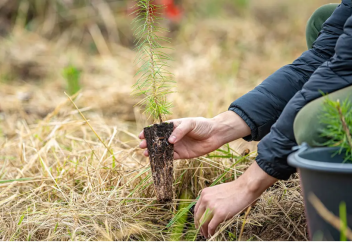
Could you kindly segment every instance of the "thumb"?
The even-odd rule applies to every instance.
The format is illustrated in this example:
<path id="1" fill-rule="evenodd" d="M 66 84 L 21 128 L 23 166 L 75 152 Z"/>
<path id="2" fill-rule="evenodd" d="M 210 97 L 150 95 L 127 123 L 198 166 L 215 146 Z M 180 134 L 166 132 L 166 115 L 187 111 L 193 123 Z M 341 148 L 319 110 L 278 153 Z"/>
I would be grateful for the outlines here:
<path id="1" fill-rule="evenodd" d="M 187 120 L 183 120 L 173 131 L 168 140 L 170 143 L 174 144 L 181 140 L 184 136 L 194 129 L 195 124 L 194 120 L 189 119 Z"/>

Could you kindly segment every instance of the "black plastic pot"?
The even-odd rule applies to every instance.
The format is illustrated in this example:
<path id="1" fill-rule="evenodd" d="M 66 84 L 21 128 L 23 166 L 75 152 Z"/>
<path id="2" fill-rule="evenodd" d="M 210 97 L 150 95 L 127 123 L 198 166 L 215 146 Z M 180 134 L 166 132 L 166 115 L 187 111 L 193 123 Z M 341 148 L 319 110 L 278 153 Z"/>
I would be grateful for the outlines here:
<path id="1" fill-rule="evenodd" d="M 307 145 L 303 144 L 298 151 L 292 154 L 287 158 L 290 165 L 298 168 L 304 198 L 306 214 L 308 222 L 309 235 L 312 240 L 340 240 L 341 232 L 320 216 L 315 206 L 311 203 L 312 193 L 324 204 L 325 208 L 339 218 L 339 207 L 342 202 L 346 202 L 348 227 L 352 228 L 352 164 L 344 162 L 343 151 L 341 155 L 335 154 L 340 148 L 311 148 Z"/>

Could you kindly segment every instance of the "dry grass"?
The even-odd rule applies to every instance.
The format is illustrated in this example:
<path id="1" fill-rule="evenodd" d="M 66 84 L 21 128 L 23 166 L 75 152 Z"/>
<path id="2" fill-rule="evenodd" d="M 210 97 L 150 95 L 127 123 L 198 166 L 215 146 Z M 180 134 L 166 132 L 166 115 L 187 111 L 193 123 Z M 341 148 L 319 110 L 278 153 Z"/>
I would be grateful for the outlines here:
<path id="1" fill-rule="evenodd" d="M 198 159 L 175 161 L 175 201 L 170 207 L 156 204 L 148 161 L 138 147 L 138 133 L 147 123 L 140 111 L 132 107 L 139 100 L 130 96 L 134 70 L 133 62 L 135 54 L 129 47 L 127 17 L 119 13 L 114 22 L 104 22 L 99 14 L 86 25 L 71 10 L 66 20 L 76 21 L 66 28 L 57 28 L 51 17 L 40 19 L 30 32 L 24 30 L 21 18 L 5 27 L 9 33 L 0 40 L 0 240 L 169 240 L 174 230 L 165 227 L 175 215 L 182 191 L 188 189 L 194 199 L 202 189 L 218 179 L 220 183 L 236 179 L 254 161 L 256 144 L 237 141 L 231 143 L 233 158 L 202 157 Z M 210 17 L 207 8 L 199 5 L 197 1 L 184 1 L 184 6 L 190 9 L 189 15 L 172 34 L 175 60 L 173 66 L 177 81 L 177 93 L 170 97 L 174 105 L 172 118 L 192 116 L 211 117 L 225 110 L 233 100 L 244 94 L 281 66 L 290 62 L 305 50 L 304 27 L 309 16 L 323 1 L 252 1 L 242 12 L 227 13 L 222 17 Z M 298 177 L 294 176 L 291 180 L 279 182 L 264 194 L 247 216 L 242 239 L 265 240 L 306 240 L 306 224 Z M 64 94 L 65 84 L 60 71 L 69 64 L 73 64 L 82 71 L 82 91 L 74 100 L 95 131 L 112 151 L 116 160 L 110 154 Z M 244 215 L 239 215 L 222 225 L 214 240 L 234 240 L 238 239 Z M 196 238 L 191 215 L 185 224 L 182 239 Z M 75 10 L 85 16 L 93 11 L 91 7 L 83 6 Z M 120 8 L 120 2 L 109 0 L 106 6 Z M 247 148 L 253 152 L 249 157 L 243 158 L 239 155 Z M 86 48 L 93 43 L 97 51 L 91 54 Z M 26 11 L 25 0 L 21 6 L 13 7 Z M 109 28 L 118 28 L 120 32 L 105 31 Z"/>

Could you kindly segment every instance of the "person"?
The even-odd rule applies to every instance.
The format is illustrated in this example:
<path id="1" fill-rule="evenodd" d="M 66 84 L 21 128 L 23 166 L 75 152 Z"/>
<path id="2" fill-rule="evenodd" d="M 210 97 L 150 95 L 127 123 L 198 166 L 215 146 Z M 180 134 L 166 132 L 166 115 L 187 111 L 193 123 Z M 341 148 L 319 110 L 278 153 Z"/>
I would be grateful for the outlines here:
<path id="1" fill-rule="evenodd" d="M 174 159 L 186 159 L 204 155 L 231 141 L 242 138 L 248 141 L 254 140 L 259 141 L 256 161 L 251 164 L 244 174 L 234 181 L 203 189 L 194 210 L 195 223 L 205 237 L 209 237 L 214 234 L 219 224 L 242 211 L 259 198 L 262 193 L 280 179 L 287 180 L 296 170 L 287 164 L 287 157 L 292 151 L 292 147 L 296 146 L 304 141 L 313 146 L 319 138 L 319 122 L 316 117 L 324 100 L 321 93 L 329 93 L 330 98 L 342 100 L 347 98 L 351 99 L 352 83 L 352 0 L 342 0 L 340 5 L 327 5 L 320 8 L 312 15 L 307 25 L 307 38 L 308 50 L 292 63 L 281 68 L 248 93 L 233 102 L 227 111 L 209 119 L 200 117 L 194 118 L 185 118 L 173 120 L 175 128 L 169 139 L 170 143 L 174 144 Z M 140 147 L 146 149 L 143 131 L 140 135 L 141 141 Z M 202 218 L 206 210 L 211 212 L 203 224 Z M 148 155 L 147 149 L 143 154 Z"/>

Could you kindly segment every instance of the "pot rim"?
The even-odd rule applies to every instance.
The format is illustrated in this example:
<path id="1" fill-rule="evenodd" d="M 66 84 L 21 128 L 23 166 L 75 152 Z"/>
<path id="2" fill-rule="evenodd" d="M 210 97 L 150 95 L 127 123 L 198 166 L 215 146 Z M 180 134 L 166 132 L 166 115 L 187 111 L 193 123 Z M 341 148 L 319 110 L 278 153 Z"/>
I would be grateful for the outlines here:
<path id="1" fill-rule="evenodd" d="M 302 147 L 297 151 L 289 155 L 288 160 L 288 164 L 295 167 L 300 168 L 311 170 L 329 172 L 343 173 L 347 173 L 351 174 L 352 172 L 352 164 L 340 163 L 324 162 L 316 160 L 312 160 L 306 159 L 300 156 L 299 155 L 305 152 L 313 150 L 318 152 L 321 151 L 328 151 L 335 152 L 339 150 L 341 148 L 335 147 L 327 147 L 311 148 L 306 145 Z"/>

